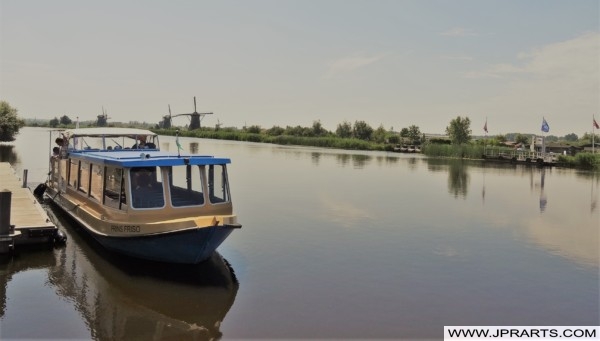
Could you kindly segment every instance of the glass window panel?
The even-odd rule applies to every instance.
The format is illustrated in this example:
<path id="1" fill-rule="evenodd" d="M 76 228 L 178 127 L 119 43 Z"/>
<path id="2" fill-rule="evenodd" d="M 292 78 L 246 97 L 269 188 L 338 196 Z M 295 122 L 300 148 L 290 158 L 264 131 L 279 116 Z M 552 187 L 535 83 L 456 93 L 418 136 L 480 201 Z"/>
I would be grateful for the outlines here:
<path id="1" fill-rule="evenodd" d="M 174 207 L 191 206 L 195 206 L 204 204 L 204 198 L 202 182 L 201 170 L 200 166 L 184 165 L 186 166 L 177 166 L 169 168 L 171 203 Z"/>
<path id="2" fill-rule="evenodd" d="M 105 181 L 104 202 L 105 205 L 111 207 L 121 209 L 122 205 L 126 203 L 126 199 L 124 191 L 123 192 L 122 181 L 123 169 L 107 166 L 105 172 Z"/>
<path id="3" fill-rule="evenodd" d="M 226 165 L 209 165 L 208 168 L 208 186 L 210 202 L 213 203 L 222 203 L 230 201 L 229 190 L 227 178 Z"/>
<path id="4" fill-rule="evenodd" d="M 137 208 L 158 208 L 164 206 L 164 196 L 162 176 L 159 167 L 153 166 L 149 167 L 138 167 L 130 169 L 130 176 L 132 200 L 132 207 Z"/>

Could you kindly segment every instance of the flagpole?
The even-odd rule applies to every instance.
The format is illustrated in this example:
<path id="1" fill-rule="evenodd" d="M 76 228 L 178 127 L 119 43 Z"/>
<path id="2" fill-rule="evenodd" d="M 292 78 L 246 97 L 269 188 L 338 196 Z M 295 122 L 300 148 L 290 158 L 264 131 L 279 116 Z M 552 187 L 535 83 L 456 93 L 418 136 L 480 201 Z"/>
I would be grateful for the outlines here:
<path id="1" fill-rule="evenodd" d="M 595 116 L 593 113 L 592 135 L 592 154 L 595 154 L 595 141 L 594 143 L 595 135 L 595 126 L 596 122 L 595 120 Z"/>
<path id="2" fill-rule="evenodd" d="M 178 136 L 179 138 L 179 131 L 177 128 L 176 133 L 176 142 L 178 154 L 178 158 L 180 158 L 180 151 L 181 147 L 180 149 L 179 139 Z"/>
<path id="3" fill-rule="evenodd" d="M 487 124 L 487 117 L 486 115 L 486 119 L 484 127 L 485 136 L 484 139 L 484 157 L 488 156 L 487 155 L 487 135 L 488 131 Z"/>
<path id="4" fill-rule="evenodd" d="M 543 117 L 542 125 L 541 129 L 543 133 L 542 140 L 542 155 L 544 155 L 546 151 L 545 139 L 545 135 L 548 131 L 549 133 L 549 126 L 546 120 L 545 121 L 545 117 Z"/>
<path id="5" fill-rule="evenodd" d="M 549 126 L 543 115 L 542 133 L 543 131 L 542 142 L 542 156 L 543 158 L 546 153 L 546 148 L 545 139 L 546 135 L 549 131 Z"/>

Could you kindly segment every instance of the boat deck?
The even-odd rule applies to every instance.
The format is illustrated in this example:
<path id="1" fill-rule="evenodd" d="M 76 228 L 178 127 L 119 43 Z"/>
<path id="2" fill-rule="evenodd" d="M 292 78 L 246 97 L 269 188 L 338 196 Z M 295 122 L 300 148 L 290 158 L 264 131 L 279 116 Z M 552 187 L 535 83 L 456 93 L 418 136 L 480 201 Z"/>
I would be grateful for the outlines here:
<path id="1" fill-rule="evenodd" d="M 8 190 L 12 193 L 10 215 L 10 224 L 15 226 L 14 235 L 14 245 L 44 243 L 50 241 L 56 233 L 57 228 L 50 220 L 48 216 L 29 188 L 23 188 L 22 183 L 18 178 L 10 164 L 6 162 L 0 162 L 0 190 Z"/>

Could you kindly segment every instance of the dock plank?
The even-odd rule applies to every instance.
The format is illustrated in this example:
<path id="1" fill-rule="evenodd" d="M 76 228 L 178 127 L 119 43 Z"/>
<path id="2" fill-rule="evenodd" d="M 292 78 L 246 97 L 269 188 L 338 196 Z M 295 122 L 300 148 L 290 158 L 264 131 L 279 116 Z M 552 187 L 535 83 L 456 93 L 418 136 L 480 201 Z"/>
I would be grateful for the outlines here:
<path id="1" fill-rule="evenodd" d="M 22 188 L 22 183 L 18 178 L 10 164 L 5 162 L 0 162 L 0 190 L 8 190 L 12 192 L 11 203 L 11 225 L 15 225 L 15 230 L 34 228 L 57 228 L 51 221 L 46 213 L 34 196 L 30 189 L 26 188 Z"/>

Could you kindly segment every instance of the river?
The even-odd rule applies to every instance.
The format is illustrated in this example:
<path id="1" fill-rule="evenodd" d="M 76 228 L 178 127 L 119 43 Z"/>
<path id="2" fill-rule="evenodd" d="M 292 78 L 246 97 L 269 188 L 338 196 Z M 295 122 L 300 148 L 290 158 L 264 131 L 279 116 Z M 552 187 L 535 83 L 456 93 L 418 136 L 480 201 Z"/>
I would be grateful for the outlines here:
<path id="1" fill-rule="evenodd" d="M 444 326 L 459 325 L 509 326 L 514 325 L 599 325 L 599 174 L 569 169 L 493 164 L 470 161 L 431 159 L 419 155 L 378 152 L 360 152 L 188 138 L 179 139 L 185 150 L 200 154 L 211 154 L 232 158 L 229 173 L 234 209 L 243 228 L 234 231 L 208 262 L 195 266 L 168 266 L 134 260 L 105 252 L 73 221 L 52 206 L 46 206 L 53 221 L 69 236 L 65 247 L 23 249 L 0 263 L 0 339 L 161 339 L 332 338 L 391 339 L 442 338 Z M 28 168 L 30 185 L 45 179 L 51 146 L 47 129 L 24 128 L 13 143 L 0 145 L 0 161 L 11 163 L 19 175 Z M 176 150 L 174 137 L 161 136 L 161 148 Z"/>

